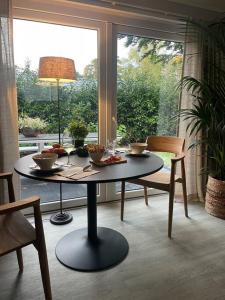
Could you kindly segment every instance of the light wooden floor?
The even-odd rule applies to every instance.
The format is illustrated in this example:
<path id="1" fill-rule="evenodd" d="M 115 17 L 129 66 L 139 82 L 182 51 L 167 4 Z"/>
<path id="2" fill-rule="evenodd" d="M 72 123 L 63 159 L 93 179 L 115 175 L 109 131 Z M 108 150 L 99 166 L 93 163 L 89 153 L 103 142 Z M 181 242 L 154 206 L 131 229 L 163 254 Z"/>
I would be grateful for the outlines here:
<path id="1" fill-rule="evenodd" d="M 213 217 L 207 214 L 201 204 L 193 203 L 189 205 L 190 220 L 184 217 L 183 206 L 180 202 L 175 204 L 173 231 L 173 240 L 167 239 L 167 212 L 168 200 L 167 196 L 152 197 L 149 207 L 145 206 L 143 199 L 133 200 L 125 203 L 125 222 L 121 222 L 119 218 L 119 203 L 115 203 L 98 206 L 98 222 L 100 226 L 110 227 L 122 233 L 128 240 L 130 247 L 128 257 L 119 265 L 107 271 L 88 273 L 77 272 L 66 268 L 57 261 L 54 251 L 57 241 L 67 233 L 86 225 L 86 209 L 82 208 L 73 211 L 74 219 L 72 223 L 60 227 L 50 224 L 48 215 L 43 215 L 51 276 L 53 296 L 55 300 L 63 299 L 70 300 L 114 300 L 119 299 L 140 300 L 144 299 L 161 300 L 208 300 L 225 300 L 225 221 Z M 37 256 L 33 246 L 28 246 L 23 250 L 25 268 L 23 274 L 19 277 L 17 263 L 15 254 L 10 254 L 0 259 L 0 300 L 29 300 L 44 299 Z"/>

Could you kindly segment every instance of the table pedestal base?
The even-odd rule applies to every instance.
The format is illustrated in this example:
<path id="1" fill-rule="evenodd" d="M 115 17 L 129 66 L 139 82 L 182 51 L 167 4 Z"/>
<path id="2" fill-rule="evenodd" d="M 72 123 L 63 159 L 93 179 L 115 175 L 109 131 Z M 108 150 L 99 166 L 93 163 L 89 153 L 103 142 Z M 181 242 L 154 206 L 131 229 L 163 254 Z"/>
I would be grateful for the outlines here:
<path id="1" fill-rule="evenodd" d="M 68 234 L 59 241 L 56 247 L 56 255 L 59 261 L 66 266 L 72 269 L 80 271 L 96 271 L 106 269 L 115 265 L 119 263 L 126 257 L 128 253 L 129 247 L 127 240 L 118 232 L 114 230 L 107 228 L 101 227 L 97 227 L 97 239 L 93 241 L 87 238 L 87 230 L 86 228 L 74 231 Z"/>

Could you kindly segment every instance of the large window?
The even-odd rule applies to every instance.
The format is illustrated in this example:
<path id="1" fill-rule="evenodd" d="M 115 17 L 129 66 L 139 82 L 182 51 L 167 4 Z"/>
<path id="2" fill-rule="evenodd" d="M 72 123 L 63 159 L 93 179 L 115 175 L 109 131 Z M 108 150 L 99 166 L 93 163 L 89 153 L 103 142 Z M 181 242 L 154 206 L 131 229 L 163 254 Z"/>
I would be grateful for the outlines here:
<path id="1" fill-rule="evenodd" d="M 20 131 L 19 136 L 20 155 L 23 156 L 50 147 L 54 143 L 58 143 L 57 87 L 47 83 L 43 84 L 38 81 L 38 66 L 40 57 L 47 56 L 57 56 L 70 58 L 74 60 L 77 73 L 77 80 L 73 83 L 60 86 L 60 108 L 61 130 L 65 141 L 70 141 L 70 137 L 68 133 L 68 126 L 71 121 L 80 119 L 87 124 L 89 131 L 86 142 L 94 141 L 98 141 L 98 66 L 97 43 L 97 30 L 93 30 L 81 28 L 57 25 L 44 23 L 20 20 L 14 19 L 14 36 L 15 58 L 18 100 L 19 122 Z M 35 181 L 22 177 L 22 197 L 26 197 L 35 193 L 40 195 L 43 202 L 55 201 L 59 199 L 59 185 L 50 183 Z M 80 185 L 68 185 L 62 184 L 63 199 L 86 197 L 86 186 Z M 37 137 L 27 137 L 23 127 L 26 122 L 32 126 L 34 124 L 40 132 Z"/>
<path id="2" fill-rule="evenodd" d="M 50 146 L 58 140 L 58 119 L 56 107 L 57 99 L 57 91 L 55 86 L 44 85 L 38 81 L 37 74 L 39 58 L 45 56 L 60 56 L 74 59 L 77 73 L 77 82 L 60 87 L 61 126 L 66 142 L 70 139 L 67 129 L 70 121 L 75 118 L 81 118 L 88 124 L 89 132 L 86 142 L 94 142 L 98 141 L 105 144 L 115 138 L 115 127 L 117 127 L 117 134 L 120 148 L 126 146 L 133 141 L 144 141 L 147 135 L 176 135 L 177 125 L 175 119 L 171 119 L 177 112 L 179 100 L 179 93 L 176 89 L 176 85 L 181 76 L 183 54 L 182 43 L 172 41 L 175 34 L 171 34 L 171 42 L 168 38 L 170 35 L 167 29 L 157 40 L 150 38 L 153 31 L 136 27 L 115 25 L 104 21 L 95 21 L 64 15 L 44 14 L 39 18 L 38 12 L 26 12 L 30 18 L 47 20 L 53 24 L 14 19 L 14 28 L 15 60 L 16 67 L 19 117 L 39 118 L 42 125 L 40 136 L 31 138 L 24 137 L 21 129 L 19 137 L 21 155 L 26 155 Z M 59 185 L 22 178 L 22 197 L 35 193 L 40 194 L 43 202 L 51 202 L 59 199 Z M 76 199 L 76 205 L 83 204 L 83 200 L 86 196 L 86 185 L 63 185 L 63 199 Z M 101 185 L 102 192 L 100 202 L 120 198 L 120 183 Z M 128 197 L 143 195 L 139 191 L 140 187 L 127 183 Z M 171 157 L 163 155 L 167 171 Z M 154 38 L 159 33 L 155 31 Z M 115 123 L 115 115 L 118 123 Z M 56 25 L 60 23 L 65 25 Z"/>
<path id="3" fill-rule="evenodd" d="M 152 135 L 167 135 L 175 136 L 177 133 L 177 120 L 173 117 L 178 113 L 179 96 L 179 92 L 177 88 L 177 84 L 181 77 L 183 57 L 183 44 L 171 41 L 160 40 L 152 39 L 147 37 L 125 34 L 118 34 L 117 41 L 118 45 L 117 50 L 118 59 L 117 60 L 117 111 L 118 133 L 121 138 L 119 142 L 122 147 L 127 146 L 132 142 L 145 142 L 147 136 Z M 171 155 L 159 153 L 165 162 L 164 171 L 169 169 Z M 136 190 L 142 187 L 132 184 L 126 184 L 126 190 Z M 117 184 L 116 192 L 120 192 L 120 184 Z"/>

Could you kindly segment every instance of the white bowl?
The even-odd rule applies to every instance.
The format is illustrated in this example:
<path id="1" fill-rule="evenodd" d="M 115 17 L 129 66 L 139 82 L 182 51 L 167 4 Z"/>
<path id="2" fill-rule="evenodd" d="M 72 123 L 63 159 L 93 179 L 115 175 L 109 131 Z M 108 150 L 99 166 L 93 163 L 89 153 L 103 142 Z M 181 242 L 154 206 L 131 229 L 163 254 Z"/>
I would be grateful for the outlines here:
<path id="1" fill-rule="evenodd" d="M 99 162 L 102 158 L 104 154 L 104 152 L 89 152 L 91 159 L 95 162 Z"/>
<path id="2" fill-rule="evenodd" d="M 36 164 L 40 167 L 41 170 L 50 170 L 57 159 L 58 157 L 59 156 L 55 153 L 44 153 L 40 154 L 37 154 L 32 157 L 32 158 Z"/>
<path id="3" fill-rule="evenodd" d="M 134 154 L 140 154 L 147 148 L 147 144 L 145 143 L 131 143 L 130 145 L 131 153 Z"/>

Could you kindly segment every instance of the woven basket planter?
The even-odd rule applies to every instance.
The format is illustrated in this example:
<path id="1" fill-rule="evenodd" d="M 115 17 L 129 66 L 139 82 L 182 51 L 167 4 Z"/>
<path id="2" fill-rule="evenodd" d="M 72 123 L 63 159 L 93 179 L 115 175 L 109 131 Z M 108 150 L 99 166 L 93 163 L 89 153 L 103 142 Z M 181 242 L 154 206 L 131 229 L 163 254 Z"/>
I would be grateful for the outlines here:
<path id="1" fill-rule="evenodd" d="M 209 176 L 207 186 L 206 200 L 205 207 L 206 211 L 210 214 L 219 218 L 225 219 L 225 181 L 221 181 L 213 178 Z"/>

